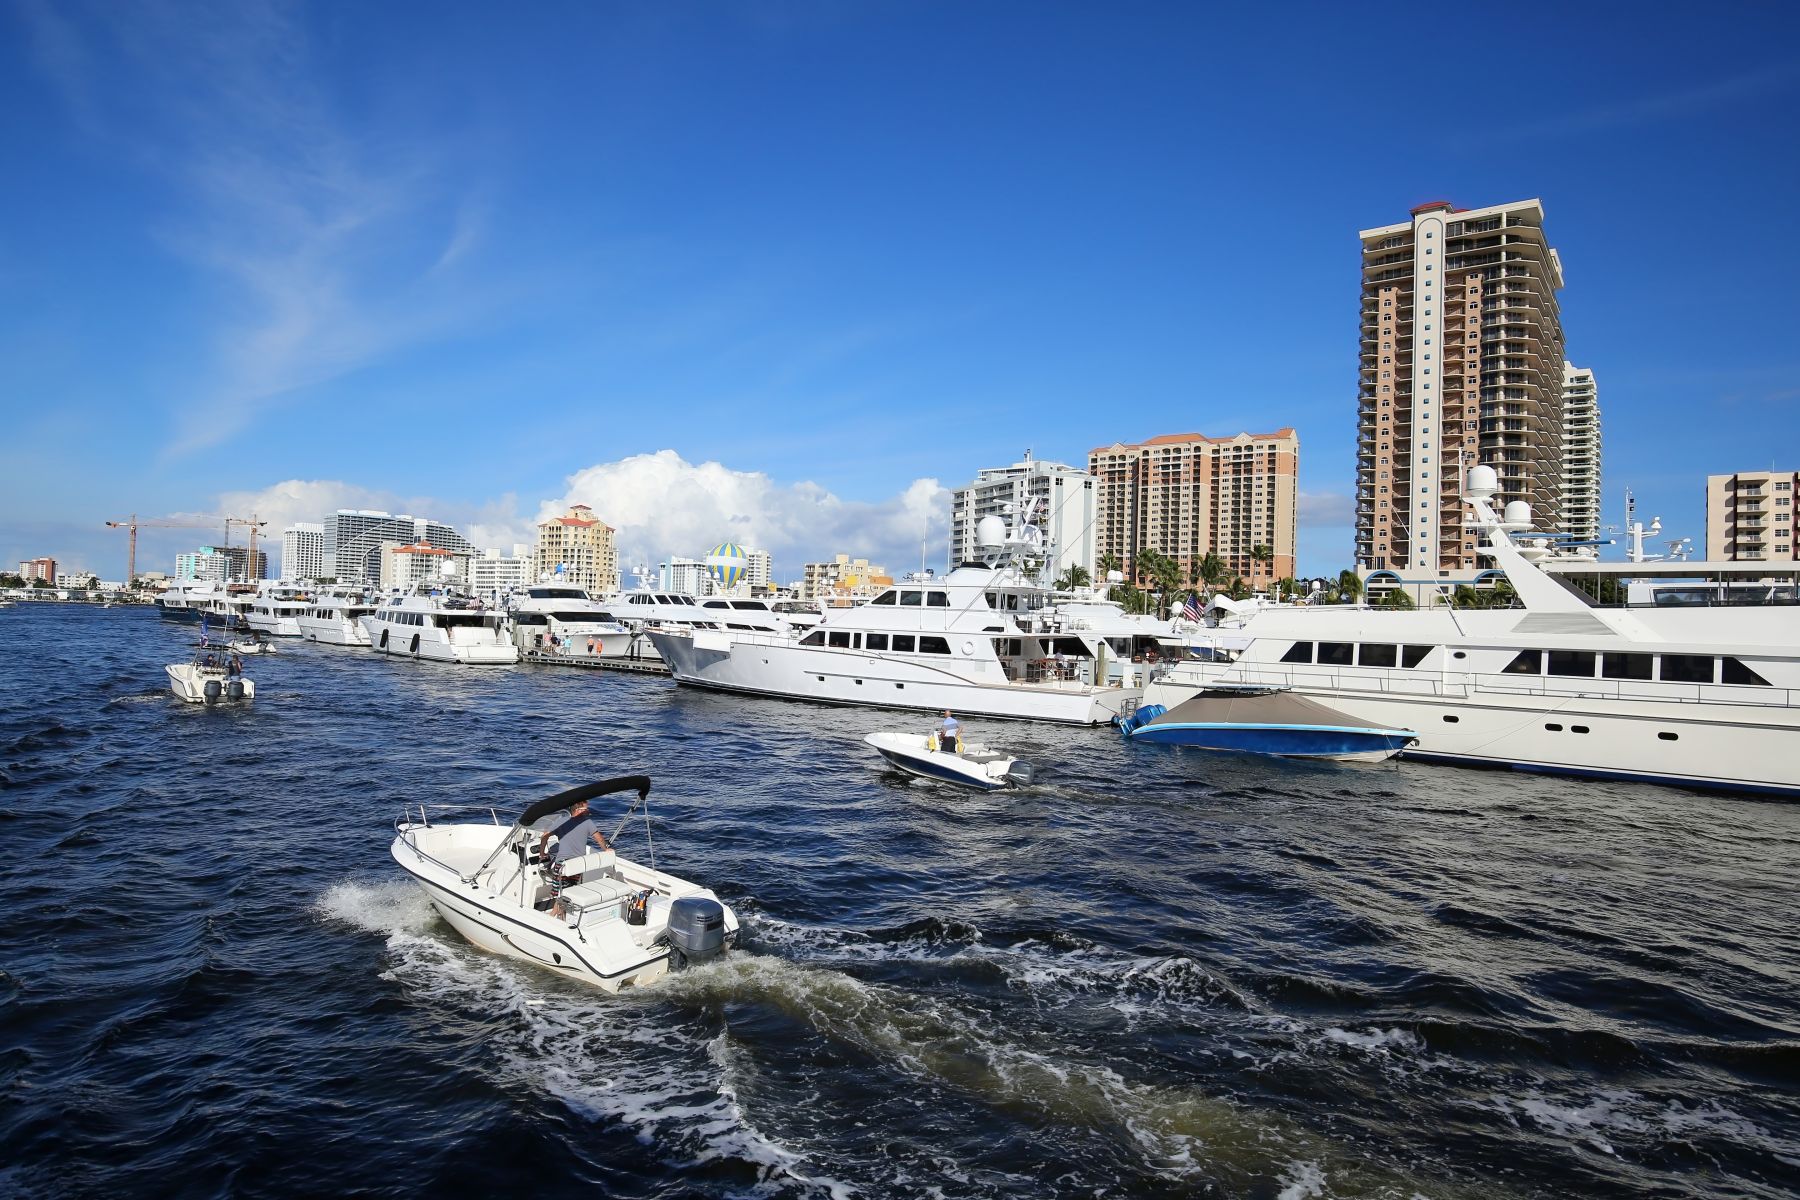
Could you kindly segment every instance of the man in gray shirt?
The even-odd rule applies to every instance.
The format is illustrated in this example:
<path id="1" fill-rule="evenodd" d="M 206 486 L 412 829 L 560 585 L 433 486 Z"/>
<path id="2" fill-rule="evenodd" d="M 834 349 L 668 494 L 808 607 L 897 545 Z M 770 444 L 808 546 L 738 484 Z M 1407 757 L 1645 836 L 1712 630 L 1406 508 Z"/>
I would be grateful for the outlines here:
<path id="1" fill-rule="evenodd" d="M 537 852 L 543 856 L 547 845 L 555 841 L 549 860 L 550 864 L 547 874 L 554 898 L 553 915 L 560 919 L 566 914 L 562 896 L 565 888 L 580 883 L 580 875 L 566 873 L 565 863 L 586 854 L 588 839 L 592 838 L 602 851 L 609 849 L 606 839 L 589 815 L 587 800 L 580 800 L 567 809 L 567 816 L 541 833 Z"/>

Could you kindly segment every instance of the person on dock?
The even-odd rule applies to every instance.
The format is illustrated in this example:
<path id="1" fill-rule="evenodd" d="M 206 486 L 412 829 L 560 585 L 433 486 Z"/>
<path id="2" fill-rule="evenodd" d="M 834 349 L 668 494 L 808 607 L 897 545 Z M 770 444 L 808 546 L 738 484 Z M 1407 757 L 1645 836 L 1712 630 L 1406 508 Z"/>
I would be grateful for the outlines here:
<path id="1" fill-rule="evenodd" d="M 566 817 L 553 826 L 541 832 L 538 848 L 540 856 L 544 855 L 547 846 L 551 847 L 547 876 L 553 895 L 553 915 L 560 919 L 565 915 L 563 893 L 566 888 L 580 882 L 581 874 L 568 871 L 566 864 L 585 855 L 590 836 L 603 852 L 611 847 L 590 816 L 588 802 L 582 799 L 568 808 Z"/>
<path id="2" fill-rule="evenodd" d="M 959 752 L 960 732 L 960 723 L 954 716 L 951 711 L 946 709 L 935 728 L 939 748 L 942 752 L 954 754 Z"/>

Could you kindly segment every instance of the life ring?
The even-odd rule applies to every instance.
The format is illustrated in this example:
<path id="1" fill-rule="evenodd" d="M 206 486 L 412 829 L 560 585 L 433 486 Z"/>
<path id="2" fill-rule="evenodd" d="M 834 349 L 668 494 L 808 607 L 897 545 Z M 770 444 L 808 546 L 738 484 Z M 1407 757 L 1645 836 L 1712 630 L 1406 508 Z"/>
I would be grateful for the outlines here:
<path id="1" fill-rule="evenodd" d="M 420 646 L 420 635 L 416 633 L 412 637 L 410 647 L 410 653 L 417 657 Z"/>

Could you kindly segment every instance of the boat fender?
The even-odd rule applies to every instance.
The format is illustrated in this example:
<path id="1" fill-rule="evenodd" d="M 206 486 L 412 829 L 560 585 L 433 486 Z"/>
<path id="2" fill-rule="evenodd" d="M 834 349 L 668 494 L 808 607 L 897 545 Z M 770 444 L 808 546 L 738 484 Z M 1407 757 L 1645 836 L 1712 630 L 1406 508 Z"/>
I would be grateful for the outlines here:
<path id="1" fill-rule="evenodd" d="M 411 641 L 410 649 L 410 653 L 417 657 L 419 651 L 421 634 L 414 634 Z"/>
<path id="2" fill-rule="evenodd" d="M 205 682 L 203 690 L 206 704 L 213 704 L 219 701 L 222 691 L 221 683 L 217 680 L 209 680 Z"/>
<path id="3" fill-rule="evenodd" d="M 389 631 L 385 629 L 381 633 L 379 641 L 379 648 L 384 651 L 387 649 L 389 642 Z"/>
<path id="4" fill-rule="evenodd" d="M 238 680 L 233 680 L 228 684 L 227 693 L 231 700 L 238 701 L 244 698 L 245 691 L 243 683 Z"/>
<path id="5" fill-rule="evenodd" d="M 937 752 L 939 748 L 939 740 L 936 732 L 928 735 L 926 745 L 927 752 Z"/>

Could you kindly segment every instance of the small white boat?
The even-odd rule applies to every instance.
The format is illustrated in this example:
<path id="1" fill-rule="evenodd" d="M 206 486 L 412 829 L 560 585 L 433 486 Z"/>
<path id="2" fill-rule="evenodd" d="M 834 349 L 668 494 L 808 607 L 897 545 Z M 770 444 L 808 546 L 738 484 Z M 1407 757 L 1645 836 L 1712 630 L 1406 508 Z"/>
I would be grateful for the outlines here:
<path id="1" fill-rule="evenodd" d="M 576 862 L 580 880 L 562 891 L 565 916 L 554 916 L 552 886 L 538 848 L 544 827 L 576 802 L 635 789 L 638 795 L 608 839 L 610 845 L 634 815 L 641 812 L 648 832 L 649 777 L 631 776 L 585 785 L 533 803 L 509 826 L 492 823 L 432 823 L 423 808 L 409 811 L 397 822 L 391 853 L 398 864 L 422 887 L 433 906 L 465 939 L 488 951 L 529 961 L 611 992 L 645 986 L 686 965 L 706 962 L 728 951 L 740 926 L 735 913 L 710 890 L 655 869 L 653 851 L 649 865 L 618 857 L 613 850 L 591 852 Z"/>
<path id="2" fill-rule="evenodd" d="M 251 701 L 255 694 L 254 682 L 242 674 L 242 666 L 238 656 L 228 648 L 202 642 L 191 662 L 167 665 L 166 669 L 174 694 L 188 703 L 210 705 L 226 702 Z"/>
<path id="3" fill-rule="evenodd" d="M 929 779 L 982 790 L 995 790 L 1033 784 L 1035 774 L 1031 764 L 998 752 L 984 745 L 959 741 L 954 748 L 941 747 L 936 734 L 916 734 L 893 731 L 878 731 L 864 736 L 865 743 L 876 749 L 887 762 L 904 771 Z"/>
<path id="4" fill-rule="evenodd" d="M 276 649 L 275 643 L 267 634 L 255 630 L 249 635 L 237 635 L 225 644 L 229 650 L 240 655 L 269 654 L 274 653 Z"/>

